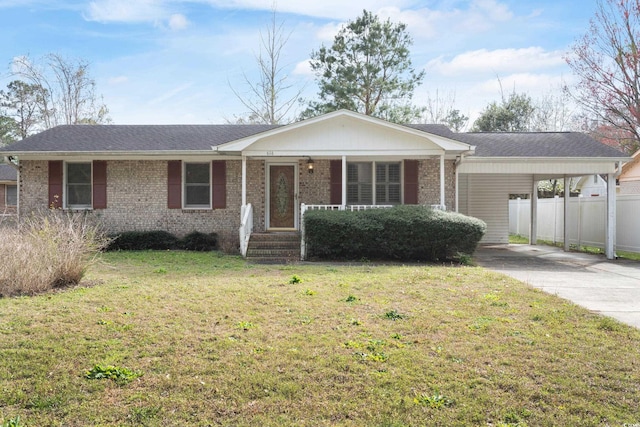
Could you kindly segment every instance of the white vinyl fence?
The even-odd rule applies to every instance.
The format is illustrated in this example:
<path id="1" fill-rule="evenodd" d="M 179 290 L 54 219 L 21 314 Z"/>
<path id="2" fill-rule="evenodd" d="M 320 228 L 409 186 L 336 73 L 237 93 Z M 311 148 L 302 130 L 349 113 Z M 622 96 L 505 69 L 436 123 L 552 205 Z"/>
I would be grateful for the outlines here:
<path id="1" fill-rule="evenodd" d="M 583 245 L 604 248 L 606 220 L 606 195 L 597 197 L 571 197 L 569 203 L 569 240 L 570 244 Z M 640 252 L 640 195 L 617 195 L 616 248 L 620 250 L 635 252 Z M 551 199 L 538 199 L 538 229 L 537 238 L 555 242 L 563 242 L 564 218 L 564 199 L 558 197 Z M 530 200 L 519 200 L 509 200 L 509 233 L 529 236 L 530 228 Z"/>

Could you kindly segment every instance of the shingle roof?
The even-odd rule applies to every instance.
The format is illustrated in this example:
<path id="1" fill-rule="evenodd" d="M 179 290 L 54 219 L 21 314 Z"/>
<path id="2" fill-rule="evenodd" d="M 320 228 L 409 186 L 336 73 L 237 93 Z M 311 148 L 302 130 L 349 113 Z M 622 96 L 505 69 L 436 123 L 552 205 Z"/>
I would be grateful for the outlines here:
<path id="1" fill-rule="evenodd" d="M 480 157 L 551 157 L 560 158 L 564 157 L 571 158 L 589 157 L 604 158 L 621 158 L 628 157 L 625 153 L 597 141 L 588 135 L 577 132 L 531 132 L 529 133 L 463 133 L 455 135 L 457 140 L 476 146 L 475 156 Z"/>
<path id="2" fill-rule="evenodd" d="M 211 150 L 211 147 L 260 133 L 278 127 L 273 125 L 64 125 L 55 127 L 3 148 L 0 151 L 23 152 L 115 152 L 122 151 L 126 152 L 147 151 L 190 151 Z"/>
<path id="3" fill-rule="evenodd" d="M 108 152 L 188 151 L 209 151 L 212 147 L 264 132 L 278 127 L 278 125 L 232 125 L 66 125 L 55 127 L 3 148 L 0 152 Z M 411 128 L 476 146 L 475 157 L 495 157 L 618 158 L 627 157 L 624 153 L 596 141 L 587 135 L 575 132 L 490 133 L 455 133 L 444 125 L 424 124 L 406 125 Z"/>
<path id="4" fill-rule="evenodd" d="M 7 164 L 0 164 L 0 181 L 16 181 L 17 179 L 17 172 L 15 168 Z"/>

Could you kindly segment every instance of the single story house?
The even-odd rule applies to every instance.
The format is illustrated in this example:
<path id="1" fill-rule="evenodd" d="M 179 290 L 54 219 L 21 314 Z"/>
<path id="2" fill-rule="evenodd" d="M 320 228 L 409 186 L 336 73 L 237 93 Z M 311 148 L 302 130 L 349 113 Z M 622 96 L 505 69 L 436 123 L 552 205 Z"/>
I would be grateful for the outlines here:
<path id="1" fill-rule="evenodd" d="M 0 216 L 11 215 L 15 215 L 17 210 L 18 201 L 17 182 L 17 167 L 13 165 L 0 163 Z"/>
<path id="2" fill-rule="evenodd" d="M 239 248 L 244 255 L 252 234 L 300 230 L 301 219 L 306 209 L 359 209 L 400 204 L 417 204 L 459 212 L 485 220 L 489 228 L 482 243 L 508 243 L 508 194 L 533 193 L 539 180 L 560 177 L 603 174 L 613 180 L 628 156 L 581 133 L 454 133 L 445 126 L 428 124 L 402 125 L 344 110 L 285 125 L 92 125 L 58 126 L 1 149 L 0 155 L 19 163 L 19 214 L 49 207 L 87 211 L 99 218 L 110 232 L 161 229 L 180 235 L 192 231 L 217 232 L 227 247 Z M 607 224 L 610 236 L 615 229 L 615 193 L 609 192 L 613 214 Z M 610 237 L 608 256 L 614 257 L 614 240 Z M 535 228 L 535 206 L 533 202 L 532 213 Z"/>

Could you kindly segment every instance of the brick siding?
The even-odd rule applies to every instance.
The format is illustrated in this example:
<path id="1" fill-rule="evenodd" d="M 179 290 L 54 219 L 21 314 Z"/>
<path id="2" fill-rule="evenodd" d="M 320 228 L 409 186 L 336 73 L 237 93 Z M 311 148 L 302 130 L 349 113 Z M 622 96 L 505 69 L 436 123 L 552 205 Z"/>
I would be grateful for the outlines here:
<path id="1" fill-rule="evenodd" d="M 164 230 L 180 236 L 195 230 L 206 233 L 217 232 L 226 248 L 237 248 L 242 195 L 241 181 L 241 170 L 242 164 L 240 160 L 227 160 L 227 203 L 225 209 L 207 210 L 167 209 L 167 161 L 126 161 L 107 161 L 107 208 L 91 211 L 92 215 L 101 222 L 106 230 L 111 233 L 136 230 Z M 20 177 L 20 215 L 48 208 L 48 161 L 22 161 Z M 309 204 L 330 204 L 330 161 L 323 159 L 314 160 L 314 174 L 309 174 L 306 159 L 298 161 L 299 202 Z M 266 230 L 265 217 L 266 165 L 264 160 L 248 160 L 247 165 L 247 202 L 252 204 L 254 211 L 254 231 L 259 232 Z M 439 158 L 419 161 L 420 186 L 418 198 L 420 205 L 440 204 L 440 183 Z M 454 161 L 447 161 L 445 165 L 446 208 L 453 210 L 455 201 L 454 188 L 455 182 Z"/>

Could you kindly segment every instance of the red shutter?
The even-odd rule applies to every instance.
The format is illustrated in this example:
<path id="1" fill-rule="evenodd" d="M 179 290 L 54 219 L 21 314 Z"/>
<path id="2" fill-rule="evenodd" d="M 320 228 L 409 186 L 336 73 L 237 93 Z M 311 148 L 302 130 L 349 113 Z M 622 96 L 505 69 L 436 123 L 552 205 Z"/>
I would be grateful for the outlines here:
<path id="1" fill-rule="evenodd" d="M 182 185 L 181 181 L 182 175 L 182 170 L 181 161 L 168 161 L 168 209 L 182 209 Z"/>
<path id="2" fill-rule="evenodd" d="M 342 205 L 342 160 L 330 160 L 330 204 L 338 205 Z"/>
<path id="3" fill-rule="evenodd" d="M 212 162 L 212 209 L 222 209 L 226 208 L 226 160 L 217 160 Z"/>
<path id="4" fill-rule="evenodd" d="M 404 204 L 418 204 L 418 160 L 404 160 Z"/>
<path id="5" fill-rule="evenodd" d="M 93 209 L 107 209 L 107 161 L 93 161 L 92 174 L 93 172 Z"/>
<path id="6" fill-rule="evenodd" d="M 63 197 L 63 161 L 49 161 L 48 169 L 48 184 L 49 208 L 56 209 L 62 207 Z"/>

